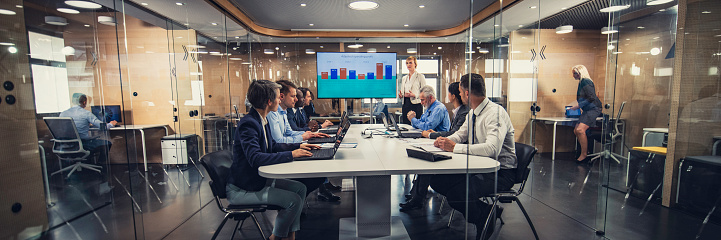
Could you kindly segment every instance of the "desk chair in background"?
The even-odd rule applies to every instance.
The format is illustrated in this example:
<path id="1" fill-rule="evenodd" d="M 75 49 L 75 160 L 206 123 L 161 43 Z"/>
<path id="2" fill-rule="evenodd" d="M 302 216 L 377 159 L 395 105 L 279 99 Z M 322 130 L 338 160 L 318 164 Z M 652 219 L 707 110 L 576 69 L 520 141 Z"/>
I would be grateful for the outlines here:
<path id="1" fill-rule="evenodd" d="M 82 169 L 87 169 L 100 173 L 102 167 L 96 165 L 81 163 L 91 157 L 91 151 L 83 149 L 83 144 L 72 118 L 68 117 L 44 117 L 43 119 L 47 125 L 53 137 L 53 146 L 52 151 L 57 155 L 60 160 L 75 161 L 77 162 L 70 166 L 61 169 L 55 172 L 51 173 L 51 176 L 62 172 L 70 170 L 70 171 L 66 178 L 68 178 L 76 171 L 82 171 Z"/>
<path id="2" fill-rule="evenodd" d="M 594 153 L 587 156 L 592 158 L 589 164 L 593 164 L 594 161 L 602 157 L 609 158 L 614 160 L 619 164 L 622 162 L 619 159 L 627 160 L 627 158 L 619 154 L 612 152 L 613 145 L 614 145 L 617 139 L 623 135 L 618 128 L 620 122 L 620 118 L 624 108 L 626 102 L 622 102 L 619 109 L 616 119 L 609 119 L 609 115 L 603 113 L 603 126 L 600 132 L 594 132 L 588 137 L 590 138 L 602 144 L 603 144 L 603 151 L 596 153 Z"/>
<path id="3" fill-rule="evenodd" d="M 226 213 L 223 220 L 215 232 L 212 238 L 214 240 L 218 235 L 229 218 L 233 218 L 236 222 L 231 239 L 233 239 L 239 228 L 247 217 L 251 217 L 255 223 L 263 238 L 261 239 L 267 239 L 254 213 L 259 212 L 264 212 L 267 210 L 279 210 L 283 208 L 273 205 L 232 205 L 224 206 L 221 200 L 226 198 L 226 186 L 228 177 L 232 163 L 232 152 L 228 149 L 205 154 L 200 161 L 205 168 L 210 178 L 209 184 L 215 200 L 220 210 Z"/>

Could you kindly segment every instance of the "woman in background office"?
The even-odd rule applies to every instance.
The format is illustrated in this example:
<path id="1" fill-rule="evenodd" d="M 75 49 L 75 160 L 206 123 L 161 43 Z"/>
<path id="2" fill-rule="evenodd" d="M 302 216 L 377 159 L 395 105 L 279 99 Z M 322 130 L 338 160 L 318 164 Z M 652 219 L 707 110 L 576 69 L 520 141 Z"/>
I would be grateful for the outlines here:
<path id="1" fill-rule="evenodd" d="M 574 130 L 576 136 L 581 147 L 581 152 L 577 160 L 577 163 L 583 163 L 588 161 L 588 141 L 586 131 L 591 127 L 595 127 L 596 123 L 596 118 L 602 114 L 601 109 L 602 104 L 595 91 L 595 87 L 586 67 L 583 65 L 577 65 L 572 68 L 572 72 L 574 79 L 579 80 L 579 83 L 577 91 L 577 104 L 570 109 L 575 110 L 581 108 L 582 112 L 577 125 Z"/>
<path id="2" fill-rule="evenodd" d="M 258 168 L 262 166 L 291 162 L 295 158 L 313 155 L 308 150 L 320 146 L 305 144 L 290 144 L 278 143 L 271 137 L 269 124 L 266 117 L 269 112 L 277 110 L 280 103 L 280 84 L 265 80 L 257 80 L 250 84 L 247 94 L 248 101 L 252 106 L 248 114 L 241 119 L 235 132 L 235 141 L 233 145 L 233 159 L 226 189 L 227 199 L 230 204 L 266 204 L 280 206 L 272 234 L 269 239 L 295 239 L 295 234 L 300 228 L 300 217 L 306 194 L 306 186 L 299 182 L 287 179 L 267 179 L 259 175 Z"/>
<path id="3" fill-rule="evenodd" d="M 401 86 L 398 92 L 398 97 L 403 99 L 401 123 L 411 124 L 410 123 L 407 118 L 408 112 L 413 111 L 417 113 L 423 113 L 423 107 L 421 103 L 421 99 L 419 98 L 420 92 L 420 88 L 425 85 L 426 81 L 424 75 L 416 71 L 417 65 L 416 57 L 410 56 L 406 59 L 406 66 L 409 72 L 409 74 L 403 77 L 401 81 Z M 419 114 L 416 118 L 420 118 Z"/>

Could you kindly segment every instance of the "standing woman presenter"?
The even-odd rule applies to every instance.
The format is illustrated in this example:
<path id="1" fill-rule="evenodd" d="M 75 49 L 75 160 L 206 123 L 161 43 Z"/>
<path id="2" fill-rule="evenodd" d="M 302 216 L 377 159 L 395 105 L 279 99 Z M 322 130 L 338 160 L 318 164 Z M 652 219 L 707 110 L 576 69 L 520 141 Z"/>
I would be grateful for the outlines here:
<path id="1" fill-rule="evenodd" d="M 582 111 L 577 125 L 574 130 L 581 148 L 581 152 L 577 160 L 577 163 L 587 162 L 588 148 L 588 141 L 586 131 L 591 127 L 596 127 L 596 118 L 602 115 L 601 108 L 602 104 L 599 98 L 597 97 L 594 83 L 591 79 L 587 69 L 584 65 L 577 65 L 572 68 L 572 72 L 574 79 L 579 80 L 579 83 L 577 91 L 577 104 L 570 109 L 581 109 Z"/>
<path id="2" fill-rule="evenodd" d="M 401 87 L 397 94 L 399 98 L 403 99 L 401 123 L 411 124 L 407 117 L 408 116 L 408 112 L 413 111 L 417 113 L 423 113 L 423 108 L 420 97 L 420 88 L 426 84 L 424 75 L 416 71 L 417 65 L 416 57 L 410 56 L 406 60 L 406 66 L 409 72 L 409 74 L 403 77 L 401 81 Z M 418 114 L 415 116 L 418 118 L 422 115 Z"/>

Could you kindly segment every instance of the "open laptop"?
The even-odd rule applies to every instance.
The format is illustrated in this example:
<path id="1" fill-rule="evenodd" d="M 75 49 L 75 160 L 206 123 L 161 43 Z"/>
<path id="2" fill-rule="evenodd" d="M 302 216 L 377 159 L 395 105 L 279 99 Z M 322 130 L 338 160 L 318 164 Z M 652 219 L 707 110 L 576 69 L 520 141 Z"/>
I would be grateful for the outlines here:
<path id="1" fill-rule="evenodd" d="M 388 121 L 388 118 L 393 118 L 391 117 L 387 117 L 387 115 L 385 114 L 380 114 L 385 128 L 389 131 L 395 131 L 395 127 L 390 125 Z M 403 131 L 408 131 L 408 129 L 404 127 L 400 127 L 400 130 Z"/>
<path id="2" fill-rule="evenodd" d="M 329 148 L 313 149 L 309 151 L 314 155 L 307 157 L 294 158 L 294 161 L 318 160 L 326 160 L 333 159 L 334 156 L 340 146 L 341 142 L 339 139 L 335 144 L 333 148 Z"/>
<path id="3" fill-rule="evenodd" d="M 399 138 L 421 138 L 423 137 L 421 132 L 413 131 L 408 131 L 404 133 L 402 131 L 398 125 L 395 121 L 394 118 L 390 118 L 392 123 L 396 130 Z"/>
<path id="4" fill-rule="evenodd" d="M 333 134 L 337 132 L 338 126 L 343 124 L 343 122 L 348 120 L 348 117 L 347 112 L 343 112 L 340 119 L 340 124 L 335 126 L 328 126 L 330 127 L 323 129 L 321 129 L 317 132 L 328 134 Z"/>
<path id="5" fill-rule="evenodd" d="M 326 143 L 332 143 L 336 141 L 337 140 L 342 140 L 342 135 L 344 135 L 347 130 L 345 129 L 350 126 L 349 121 L 346 125 L 345 123 L 338 127 L 336 134 L 336 136 L 326 137 L 325 138 L 321 137 L 308 139 L 307 143 L 311 144 Z"/>

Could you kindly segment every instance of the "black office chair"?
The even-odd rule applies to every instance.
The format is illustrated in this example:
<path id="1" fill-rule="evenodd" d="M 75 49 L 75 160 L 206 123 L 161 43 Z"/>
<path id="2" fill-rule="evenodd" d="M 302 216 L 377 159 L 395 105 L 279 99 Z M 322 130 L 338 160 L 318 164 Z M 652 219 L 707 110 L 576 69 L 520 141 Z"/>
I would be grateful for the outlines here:
<path id="1" fill-rule="evenodd" d="M 619 164 L 622 162 L 619 159 L 627 160 L 627 158 L 619 154 L 615 153 L 611 151 L 616 139 L 622 136 L 622 134 L 618 128 L 620 122 L 620 118 L 624 108 L 626 102 L 622 102 L 619 109 L 616 119 L 609 119 L 609 116 L 606 114 L 603 115 L 603 126 L 601 131 L 596 132 L 592 132 L 589 138 L 603 144 L 603 151 L 595 153 L 588 155 L 588 157 L 593 157 L 590 162 L 591 163 L 598 159 L 602 157 L 609 158 L 614 160 Z"/>
<path id="2" fill-rule="evenodd" d="M 283 208 L 273 205 L 232 205 L 224 206 L 221 200 L 226 198 L 226 186 L 229 173 L 232 162 L 232 152 L 228 149 L 205 154 L 200 161 L 205 168 L 210 178 L 209 184 L 217 204 L 220 210 L 226 213 L 222 222 L 213 235 L 212 240 L 216 238 L 229 218 L 233 218 L 237 222 L 231 237 L 233 239 L 238 228 L 247 217 L 251 217 L 255 223 L 263 238 L 267 239 L 254 213 L 261 212 L 268 210 L 279 210 Z"/>
<path id="3" fill-rule="evenodd" d="M 44 117 L 43 119 L 48 127 L 53 137 L 52 141 L 53 145 L 52 151 L 57 155 L 59 159 L 69 161 L 75 161 L 75 164 L 61 169 L 52 173 L 51 176 L 66 171 L 70 171 L 66 178 L 69 178 L 74 172 L 86 169 L 101 173 L 101 166 L 83 163 L 83 162 L 92 156 L 91 151 L 83 149 L 83 144 L 76 127 L 72 118 L 68 117 Z"/>
<path id="4" fill-rule="evenodd" d="M 521 202 L 518 197 L 522 192 L 525 186 L 526 182 L 531 170 L 529 166 L 537 152 L 537 148 L 521 143 L 515 143 L 515 147 L 517 159 L 517 167 L 515 179 L 515 184 L 520 184 L 519 189 L 517 190 L 511 189 L 507 191 L 499 191 L 498 193 L 487 196 L 493 199 L 492 211 L 495 211 L 498 202 L 505 203 L 509 203 L 516 202 L 523 213 L 532 230 L 536 240 L 540 239 L 539 238 L 532 222 Z M 492 212 L 486 220 L 481 236 L 485 236 L 487 228 L 492 218 L 495 214 Z M 496 227 L 494 223 L 492 227 Z"/>

